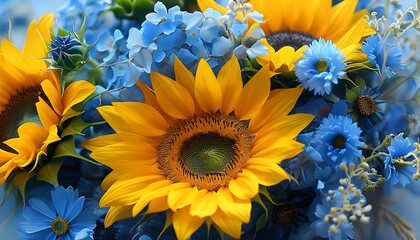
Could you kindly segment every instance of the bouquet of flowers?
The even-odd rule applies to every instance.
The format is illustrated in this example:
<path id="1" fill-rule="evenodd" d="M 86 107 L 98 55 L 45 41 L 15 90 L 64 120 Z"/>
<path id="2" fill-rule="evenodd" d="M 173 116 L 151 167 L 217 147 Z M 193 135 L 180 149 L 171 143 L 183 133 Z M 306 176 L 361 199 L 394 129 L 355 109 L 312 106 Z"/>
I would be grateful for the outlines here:
<path id="1" fill-rule="evenodd" d="M 0 239 L 122 239 L 415 239 L 420 230 L 419 219 L 411 211 L 420 192 L 420 186 L 416 181 L 420 176 L 420 87 L 419 2 L 388 0 L 196 0 L 70 0 L 50 6 L 46 1 L 0 1 L 0 84 L 0 184 L 3 198 L 0 205 Z M 31 20 L 34 10 L 41 16 Z"/>

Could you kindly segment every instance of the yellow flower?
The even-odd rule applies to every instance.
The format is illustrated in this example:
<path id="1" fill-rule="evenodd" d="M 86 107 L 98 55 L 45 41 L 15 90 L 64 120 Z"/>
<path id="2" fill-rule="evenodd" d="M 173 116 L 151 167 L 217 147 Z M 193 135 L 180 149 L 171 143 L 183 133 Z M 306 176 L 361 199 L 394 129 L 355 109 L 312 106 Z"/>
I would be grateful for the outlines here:
<path id="1" fill-rule="evenodd" d="M 298 59 L 302 57 L 302 53 L 306 45 L 310 44 L 313 40 L 321 38 L 325 40 L 331 40 L 343 52 L 346 57 L 346 62 L 360 61 L 366 59 L 366 55 L 360 51 L 361 42 L 362 38 L 376 33 L 369 25 L 365 17 L 363 17 L 369 13 L 365 10 L 354 13 L 358 0 L 345 0 L 333 6 L 331 0 L 302 0 L 298 1 L 282 0 L 249 0 L 255 10 L 263 14 L 265 18 L 266 22 L 261 25 L 265 33 L 270 47 L 268 56 L 257 59 L 262 64 L 269 62 L 274 67 L 284 67 L 281 69 L 272 69 L 280 72 L 293 70 L 294 64 L 283 58 L 290 59 Z M 223 13 L 227 12 L 225 8 L 219 5 L 213 0 L 198 0 L 198 4 L 202 11 L 211 7 Z M 282 58 L 277 57 L 279 49 L 281 52 Z M 286 50 L 281 49 L 287 46 L 293 47 Z"/>
<path id="2" fill-rule="evenodd" d="M 59 125 L 66 119 L 71 107 L 82 101 L 95 90 L 94 86 L 85 81 L 76 82 L 63 89 L 59 72 L 54 70 L 48 70 L 49 64 L 42 59 L 48 56 L 47 44 L 51 42 L 51 31 L 54 18 L 52 14 L 46 14 L 37 22 L 33 21 L 28 28 L 26 41 L 22 51 L 6 39 L 2 39 L 0 47 L 0 162 L 0 186 L 17 170 L 25 168 L 31 171 L 37 167 L 41 156 L 47 155 L 47 148 L 50 144 L 60 140 L 59 131 Z"/>
<path id="3" fill-rule="evenodd" d="M 152 90 L 141 83 L 136 84 L 142 89 L 145 96 L 145 103 L 133 102 L 115 102 L 111 105 L 98 108 L 99 112 L 115 131 L 115 134 L 102 136 L 84 142 L 83 146 L 92 152 L 90 157 L 114 169 L 104 180 L 101 187 L 106 191 L 98 204 L 102 207 L 110 207 L 105 220 L 106 227 L 118 220 L 139 215 L 166 211 L 168 220 L 172 223 L 178 239 L 186 239 L 205 222 L 213 224 L 232 237 L 240 238 L 242 224 L 250 221 L 251 201 L 259 192 L 259 185 L 272 186 L 290 177 L 278 164 L 284 160 L 296 156 L 304 145 L 294 140 L 297 135 L 313 119 L 313 115 L 305 114 L 288 115 L 303 89 L 278 89 L 270 92 L 270 73 L 267 66 L 258 71 L 244 87 L 242 83 L 240 65 L 234 56 L 222 68 L 217 78 L 205 60 L 200 60 L 195 77 L 179 60 L 175 60 L 175 81 L 156 72 L 151 73 Z"/>

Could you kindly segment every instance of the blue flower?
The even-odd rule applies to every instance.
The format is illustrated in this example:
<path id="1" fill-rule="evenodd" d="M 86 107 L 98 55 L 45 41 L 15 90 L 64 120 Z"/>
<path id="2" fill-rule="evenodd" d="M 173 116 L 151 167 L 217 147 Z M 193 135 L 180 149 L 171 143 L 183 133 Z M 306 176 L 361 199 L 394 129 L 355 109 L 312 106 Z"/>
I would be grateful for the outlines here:
<path id="1" fill-rule="evenodd" d="M 51 199 L 45 200 L 38 198 L 32 198 L 28 200 L 29 206 L 24 209 L 22 214 L 24 219 L 20 224 L 20 231 L 25 234 L 22 239 L 27 240 L 36 240 L 40 239 L 47 240 L 63 239 L 68 240 L 84 237 L 88 232 L 92 236 L 94 227 L 95 229 L 96 216 L 89 211 L 89 209 L 84 209 L 85 196 L 79 197 L 79 193 L 71 187 L 66 189 L 62 187 L 57 187 L 51 191 Z"/>
<path id="2" fill-rule="evenodd" d="M 318 41 L 314 40 L 307 48 L 304 53 L 304 57 L 298 61 L 295 67 L 296 76 L 298 77 L 299 82 L 303 83 L 304 88 L 322 96 L 326 94 L 328 95 L 331 93 L 333 85 L 338 83 L 338 79 L 343 77 L 345 74 L 344 69 L 346 65 L 344 62 L 345 57 L 336 46 L 329 39 L 326 43 L 322 38 Z"/>
<path id="3" fill-rule="evenodd" d="M 320 125 L 315 132 L 313 139 L 310 143 L 310 145 L 315 151 L 314 153 L 309 155 L 319 162 L 325 161 L 329 166 L 337 166 L 341 163 L 354 163 L 356 159 L 360 158 L 362 154 L 361 150 L 357 148 L 365 145 L 360 140 L 361 129 L 347 116 L 336 115 L 330 114 L 328 117 L 323 119 Z"/>
<path id="4" fill-rule="evenodd" d="M 395 71 L 402 69 L 401 58 L 402 54 L 396 45 L 392 46 L 387 42 L 384 42 L 380 35 L 375 35 L 367 38 L 360 49 L 367 55 L 369 62 L 376 66 L 377 70 L 381 70 L 384 62 L 385 55 L 385 51 L 389 51 L 385 64 L 386 69 L 385 70 L 386 76 L 389 77 L 393 76 Z"/>
<path id="5" fill-rule="evenodd" d="M 321 237 L 330 239 L 339 240 L 353 239 L 354 232 L 353 231 L 353 226 L 351 222 L 347 219 L 339 225 L 336 230 L 331 231 L 331 224 L 330 220 L 326 221 L 326 217 L 330 214 L 332 207 L 337 207 L 339 208 L 343 206 L 339 202 L 334 200 L 328 201 L 326 199 L 322 199 L 322 204 L 317 204 L 315 214 L 319 219 L 313 222 L 312 225 L 315 231 L 316 235 Z"/>
<path id="6" fill-rule="evenodd" d="M 399 183 L 403 188 L 412 181 L 412 175 L 416 173 L 416 168 L 412 165 L 405 165 L 396 163 L 395 160 L 405 156 L 409 153 L 415 150 L 415 145 L 411 143 L 410 138 L 404 138 L 402 134 L 399 134 L 393 139 L 388 147 L 388 154 L 384 162 L 385 166 L 385 177 L 387 178 L 391 185 L 395 185 Z"/>
<path id="7" fill-rule="evenodd" d="M 167 10 L 162 3 L 158 2 L 155 6 L 155 12 L 148 14 L 140 29 L 135 27 L 130 29 L 127 41 L 130 62 L 136 65 L 138 74 L 132 74 L 137 78 L 131 78 L 126 86 L 131 86 L 139 79 L 150 86 L 150 71 L 157 71 L 169 77 L 174 77 L 173 66 L 175 56 L 188 68 L 194 73 L 200 59 L 206 59 L 216 74 L 222 65 L 234 54 L 240 59 L 249 58 L 254 58 L 258 56 L 266 55 L 267 51 L 266 47 L 260 42 L 264 35 L 262 29 L 258 27 L 249 27 L 247 21 L 243 22 L 212 9 L 207 9 L 204 13 L 198 12 L 191 13 L 183 11 L 180 11 L 179 7 L 173 7 Z"/>

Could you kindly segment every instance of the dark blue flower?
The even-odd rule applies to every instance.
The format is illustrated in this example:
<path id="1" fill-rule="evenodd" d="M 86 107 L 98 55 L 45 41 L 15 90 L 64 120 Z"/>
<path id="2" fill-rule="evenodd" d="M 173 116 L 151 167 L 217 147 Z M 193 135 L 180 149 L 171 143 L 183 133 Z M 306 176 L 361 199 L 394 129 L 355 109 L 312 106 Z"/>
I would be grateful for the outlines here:
<path id="1" fill-rule="evenodd" d="M 345 75 L 344 69 L 346 65 L 344 62 L 345 57 L 331 40 L 325 42 L 322 38 L 318 41 L 314 40 L 307 48 L 304 53 L 304 57 L 298 61 L 295 67 L 296 76 L 298 77 L 299 82 L 303 83 L 304 88 L 314 92 L 314 94 L 318 94 L 322 96 L 326 94 L 328 95 L 331 93 L 333 85 L 337 84 L 339 79 Z"/>
<path id="2" fill-rule="evenodd" d="M 315 132 L 312 140 L 305 150 L 308 154 L 311 157 L 318 162 L 326 162 L 326 164 L 333 167 L 337 166 L 341 163 L 354 163 L 357 159 L 361 157 L 362 153 L 359 148 L 365 144 L 360 139 L 361 129 L 347 116 L 336 115 L 330 114 L 328 117 L 323 119 L 320 125 Z M 313 151 L 309 151 L 309 147 L 313 149 Z"/>
<path id="3" fill-rule="evenodd" d="M 403 188 L 412 181 L 412 175 L 416 173 L 416 168 L 412 165 L 405 165 L 395 162 L 395 160 L 401 158 L 405 156 L 409 153 L 415 150 L 415 145 L 411 143 L 410 138 L 404 138 L 402 134 L 399 134 L 393 139 L 388 147 L 388 154 L 384 162 L 385 166 L 385 176 L 392 185 L 400 184 Z"/>
<path id="4" fill-rule="evenodd" d="M 70 240 L 85 237 L 87 234 L 91 236 L 93 235 L 93 229 L 95 228 L 96 216 L 88 209 L 84 208 L 85 198 L 84 196 L 80 197 L 78 191 L 70 187 L 66 189 L 62 187 L 57 187 L 51 191 L 51 199 L 32 198 L 28 200 L 28 207 L 25 207 L 22 214 L 24 219 L 20 224 L 20 231 L 25 234 L 22 239 L 27 240 L 37 240 L 41 239 L 46 240 L 56 240 L 61 239 Z"/>

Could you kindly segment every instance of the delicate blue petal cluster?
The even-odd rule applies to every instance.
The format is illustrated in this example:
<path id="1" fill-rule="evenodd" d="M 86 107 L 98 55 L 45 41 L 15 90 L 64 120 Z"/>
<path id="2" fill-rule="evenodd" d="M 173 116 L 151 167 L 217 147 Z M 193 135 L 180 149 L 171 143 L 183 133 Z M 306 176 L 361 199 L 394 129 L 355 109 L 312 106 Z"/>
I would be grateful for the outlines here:
<path id="1" fill-rule="evenodd" d="M 400 184 L 403 188 L 412 181 L 412 178 L 416 171 L 415 167 L 412 165 L 404 165 L 396 163 L 394 160 L 404 157 L 409 153 L 415 150 L 416 148 L 414 144 L 412 144 L 409 138 L 404 138 L 402 134 L 398 134 L 394 139 L 392 139 L 390 144 L 387 148 L 389 152 L 384 162 L 385 166 L 385 176 L 390 184 L 393 185 Z"/>
<path id="2" fill-rule="evenodd" d="M 380 70 L 383 68 L 384 60 L 385 60 L 385 65 L 387 77 L 393 76 L 396 73 L 394 72 L 402 69 L 401 59 L 402 55 L 401 51 L 399 50 L 397 46 L 390 46 L 390 43 L 384 41 L 380 35 L 374 35 L 367 38 L 363 43 L 361 49 L 367 56 L 369 61 L 374 65 Z M 386 51 L 388 51 L 386 59 L 385 58 Z"/>
<path id="3" fill-rule="evenodd" d="M 78 191 L 70 187 L 66 189 L 62 187 L 57 187 L 51 191 L 51 199 L 32 198 L 28 200 L 28 206 L 24 209 L 22 214 L 24 219 L 20 224 L 20 231 L 25 234 L 22 239 L 29 240 L 36 240 L 41 239 L 50 240 L 63 239 L 67 240 L 76 239 L 85 239 L 91 237 L 96 224 L 96 216 L 88 209 L 84 208 L 85 198 L 84 196 L 80 197 Z M 52 229 L 52 222 L 57 218 L 61 218 L 67 221 L 68 225 L 68 230 L 64 235 L 57 236 Z"/>
<path id="4" fill-rule="evenodd" d="M 333 85 L 338 84 L 338 79 L 342 78 L 345 74 L 344 69 L 346 65 L 344 61 L 345 57 L 342 53 L 331 40 L 325 41 L 321 37 L 318 41 L 314 40 L 307 48 L 304 53 L 304 57 L 298 61 L 295 67 L 296 76 L 298 77 L 299 82 L 303 83 L 304 88 L 314 92 L 315 95 L 328 95 L 331 93 Z M 320 67 L 320 63 L 325 66 Z"/>
<path id="5" fill-rule="evenodd" d="M 207 9 L 204 13 L 196 12 L 192 13 L 180 11 L 179 7 L 173 7 L 168 10 L 160 1 L 155 4 L 155 12 L 146 15 L 146 21 L 142 23 L 141 28 L 130 28 L 129 35 L 127 41 L 127 47 L 129 50 L 129 59 L 137 66 L 131 70 L 136 71 L 141 80 L 150 85 L 150 77 L 149 75 L 152 70 L 157 71 L 171 77 L 174 75 L 173 70 L 174 56 L 178 57 L 187 68 L 195 71 L 199 60 L 203 58 L 207 60 L 216 73 L 226 61 L 234 54 L 240 59 L 265 55 L 268 52 L 266 48 L 259 40 L 265 35 L 260 27 L 253 28 L 253 32 L 248 33 L 248 24 L 240 21 L 228 15 L 224 15 L 212 9 Z M 139 78 L 131 78 L 129 86 Z"/>
<path id="6" fill-rule="evenodd" d="M 360 128 L 347 116 L 336 115 L 330 114 L 328 117 L 323 119 L 320 125 L 315 132 L 313 139 L 310 144 L 315 152 L 310 153 L 312 158 L 320 162 L 324 161 L 331 166 L 336 166 L 343 162 L 346 163 L 354 163 L 357 159 L 361 157 L 362 153 L 359 148 L 365 144 L 359 139 L 362 132 Z"/>

